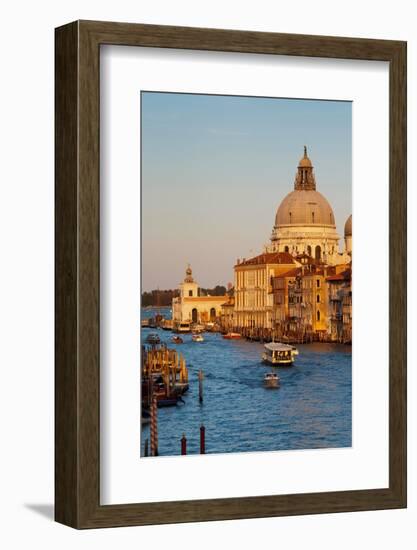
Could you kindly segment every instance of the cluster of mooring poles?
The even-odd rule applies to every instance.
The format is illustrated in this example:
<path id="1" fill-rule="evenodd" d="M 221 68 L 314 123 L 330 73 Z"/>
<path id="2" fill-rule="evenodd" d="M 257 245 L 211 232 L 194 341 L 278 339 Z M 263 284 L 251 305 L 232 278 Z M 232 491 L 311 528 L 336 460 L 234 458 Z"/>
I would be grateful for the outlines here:
<path id="1" fill-rule="evenodd" d="M 200 454 L 205 454 L 205 426 L 201 424 L 200 429 Z M 186 455 L 187 453 L 187 439 L 185 434 L 183 434 L 181 440 L 181 455 Z"/>
<path id="2" fill-rule="evenodd" d="M 152 391 L 153 389 L 152 384 L 147 397 L 149 405 L 150 419 L 150 456 L 158 456 L 158 419 L 157 415 L 158 403 L 158 395 Z M 201 368 L 198 373 L 199 389 L 199 401 L 201 405 L 203 402 L 203 386 L 204 374 Z M 200 454 L 205 454 L 205 425 L 200 425 Z M 181 455 L 187 455 L 187 439 L 184 433 L 181 439 Z M 144 445 L 144 455 L 145 457 L 149 456 L 149 442 L 146 438 Z M 188 372 L 187 374 L 187 384 L 188 382 Z"/>

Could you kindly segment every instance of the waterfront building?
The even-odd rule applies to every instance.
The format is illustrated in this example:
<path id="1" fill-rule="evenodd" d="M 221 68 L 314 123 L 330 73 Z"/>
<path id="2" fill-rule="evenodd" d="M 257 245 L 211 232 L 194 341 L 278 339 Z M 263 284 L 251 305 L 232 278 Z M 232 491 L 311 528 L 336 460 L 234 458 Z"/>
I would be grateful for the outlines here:
<path id="1" fill-rule="evenodd" d="M 172 314 L 174 327 L 181 322 L 202 323 L 214 322 L 220 317 L 222 305 L 227 301 L 228 295 L 218 296 L 202 296 L 198 283 L 193 278 L 191 267 L 188 265 L 184 279 L 179 285 L 179 296 L 172 299 Z"/>
<path id="2" fill-rule="evenodd" d="M 301 266 L 273 279 L 273 300 L 274 304 L 273 317 L 274 334 L 278 337 L 287 336 L 295 340 L 314 339 L 325 340 L 328 327 L 328 291 L 326 283 L 327 276 L 336 272 L 337 266 L 328 266 L 321 263 L 317 263 L 312 259 L 303 257 Z"/>
<path id="3" fill-rule="evenodd" d="M 327 277 L 326 281 L 328 285 L 328 292 L 329 300 L 328 304 L 329 328 L 329 340 L 337 342 L 351 342 L 352 336 L 352 327 L 351 304 L 352 293 L 351 288 L 351 267 L 347 266 L 345 270 L 339 273 Z"/>
<path id="4" fill-rule="evenodd" d="M 221 327 L 224 332 L 231 332 L 235 326 L 234 317 L 235 306 L 235 302 L 234 293 L 230 291 L 227 301 L 221 306 L 220 323 Z"/>
<path id="5" fill-rule="evenodd" d="M 348 260 L 346 251 L 339 253 L 339 242 L 340 238 L 337 232 L 333 210 L 326 198 L 316 189 L 316 182 L 312 163 L 307 154 L 307 148 L 304 146 L 304 155 L 299 161 L 293 189 L 282 201 L 277 210 L 271 238 L 270 251 L 281 252 L 288 252 L 294 256 L 304 254 L 331 265 L 344 263 Z"/>
<path id="6" fill-rule="evenodd" d="M 272 314 L 273 306 L 272 281 L 275 276 L 284 273 L 297 266 L 297 262 L 289 253 L 283 252 L 270 253 L 266 252 L 250 259 L 238 260 L 234 267 L 235 275 L 235 301 L 234 316 L 235 328 L 266 329 L 272 329 Z"/>

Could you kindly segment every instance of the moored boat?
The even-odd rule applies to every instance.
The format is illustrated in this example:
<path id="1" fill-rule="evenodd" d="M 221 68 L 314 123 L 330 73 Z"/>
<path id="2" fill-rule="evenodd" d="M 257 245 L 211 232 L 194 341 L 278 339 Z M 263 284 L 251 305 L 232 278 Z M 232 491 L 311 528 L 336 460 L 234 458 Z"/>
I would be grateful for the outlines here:
<path id="1" fill-rule="evenodd" d="M 178 333 L 184 333 L 191 332 L 191 323 L 188 321 L 184 321 L 179 323 L 178 323 L 174 326 L 173 330 Z"/>
<path id="2" fill-rule="evenodd" d="M 173 343 L 177 344 L 181 344 L 185 341 L 179 336 L 173 336 L 172 339 L 171 339 Z"/>
<path id="3" fill-rule="evenodd" d="M 228 333 L 223 335 L 223 338 L 226 339 L 240 339 L 242 334 L 233 332 L 228 332 Z"/>
<path id="4" fill-rule="evenodd" d="M 201 324 L 197 323 L 192 325 L 191 326 L 191 331 L 194 333 L 200 333 L 204 332 L 205 328 L 205 326 Z"/>
<path id="5" fill-rule="evenodd" d="M 277 374 L 273 372 L 269 372 L 264 375 L 264 385 L 265 387 L 270 389 L 274 388 L 278 388 L 280 385 L 280 380 Z"/>
<path id="6" fill-rule="evenodd" d="M 272 342 L 264 345 L 265 350 L 262 355 L 262 360 L 273 365 L 278 365 L 289 366 L 293 364 L 294 360 L 294 356 L 298 354 L 298 350 L 293 346 L 285 344 Z"/>
<path id="7" fill-rule="evenodd" d="M 156 345 L 160 343 L 160 339 L 157 333 L 152 333 L 148 335 L 146 339 L 146 343 L 153 345 Z"/>
<path id="8" fill-rule="evenodd" d="M 192 337 L 192 341 L 195 342 L 202 342 L 204 341 L 204 337 L 200 334 L 193 334 Z"/>

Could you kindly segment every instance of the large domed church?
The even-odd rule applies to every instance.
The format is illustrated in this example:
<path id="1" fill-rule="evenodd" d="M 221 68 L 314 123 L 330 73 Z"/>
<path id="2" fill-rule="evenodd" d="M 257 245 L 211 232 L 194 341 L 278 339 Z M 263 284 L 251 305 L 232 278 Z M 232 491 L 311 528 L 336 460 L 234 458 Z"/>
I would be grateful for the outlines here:
<path id="1" fill-rule="evenodd" d="M 316 182 L 312 163 L 307 154 L 307 149 L 304 145 L 304 154 L 299 162 L 294 184 L 294 190 L 283 199 L 277 210 L 269 250 L 273 252 L 287 252 L 294 256 L 305 254 L 330 265 L 335 265 L 348 261 L 351 248 L 346 241 L 344 254 L 339 252 L 339 242 L 340 238 L 337 232 L 333 210 L 326 198 L 316 190 Z"/>

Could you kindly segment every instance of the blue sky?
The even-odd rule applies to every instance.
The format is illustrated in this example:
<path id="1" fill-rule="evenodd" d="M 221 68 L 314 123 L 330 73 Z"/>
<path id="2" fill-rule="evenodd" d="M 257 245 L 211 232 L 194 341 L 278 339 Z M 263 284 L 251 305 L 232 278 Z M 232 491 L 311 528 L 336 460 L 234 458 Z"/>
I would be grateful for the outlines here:
<path id="1" fill-rule="evenodd" d="M 236 259 L 258 254 L 269 240 L 277 208 L 284 197 L 292 190 L 298 162 L 306 145 L 315 170 L 317 188 L 329 201 L 333 208 L 339 234 L 342 238 L 344 224 L 351 211 L 351 148 L 352 126 L 350 102 L 141 92 L 142 134 L 142 290 L 175 288 L 182 279 L 187 262 L 191 263 L 196 280 L 205 288 L 233 281 L 233 269 Z"/>

